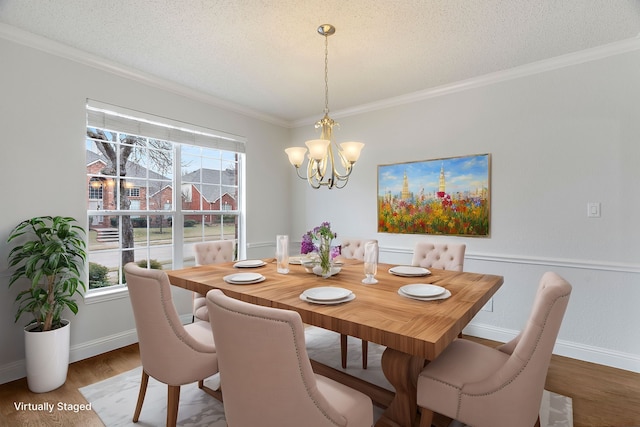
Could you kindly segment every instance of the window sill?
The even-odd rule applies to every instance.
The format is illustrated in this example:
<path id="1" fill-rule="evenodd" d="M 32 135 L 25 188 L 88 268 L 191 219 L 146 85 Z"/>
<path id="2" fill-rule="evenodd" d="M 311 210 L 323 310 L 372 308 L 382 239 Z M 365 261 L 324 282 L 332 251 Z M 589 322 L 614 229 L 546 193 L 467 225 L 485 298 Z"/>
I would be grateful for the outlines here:
<path id="1" fill-rule="evenodd" d="M 91 304 L 95 304 L 113 300 L 123 299 L 129 296 L 127 287 L 123 285 L 119 285 L 106 288 L 93 290 L 84 295 L 84 303 L 88 305 Z"/>

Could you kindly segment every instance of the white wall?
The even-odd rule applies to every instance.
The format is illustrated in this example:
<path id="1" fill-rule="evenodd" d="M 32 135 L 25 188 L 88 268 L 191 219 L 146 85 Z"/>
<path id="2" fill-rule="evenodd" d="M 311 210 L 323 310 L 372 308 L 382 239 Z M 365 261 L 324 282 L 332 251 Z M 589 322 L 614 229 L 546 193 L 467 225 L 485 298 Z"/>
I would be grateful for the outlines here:
<path id="1" fill-rule="evenodd" d="M 423 100 L 339 118 L 341 128 L 335 134 L 337 141 L 357 140 L 367 143 L 345 190 L 312 190 L 300 179 L 294 186 L 294 240 L 322 221 L 329 220 L 339 235 L 378 238 L 381 248 L 381 260 L 392 263 L 410 263 L 414 242 L 426 236 L 377 233 L 376 217 L 377 165 L 491 152 L 491 234 L 490 238 L 431 237 L 436 240 L 467 243 L 465 270 L 503 275 L 506 281 L 493 300 L 493 312 L 480 312 L 466 331 L 489 338 L 508 340 L 524 325 L 539 278 L 547 270 L 555 270 L 573 284 L 574 290 L 556 348 L 557 353 L 640 372 L 640 244 L 640 227 L 636 224 L 640 205 L 640 107 L 640 40 L 629 52 L 514 78 L 508 72 L 497 82 L 485 85 L 468 82 L 469 89 L 445 91 L 440 96 L 424 96 Z M 312 124 L 294 129 L 293 138 L 297 145 L 315 135 Z M 587 202 L 602 202 L 602 218 L 587 218 Z"/>
<path id="2" fill-rule="evenodd" d="M 10 230 L 22 220 L 39 215 L 66 215 L 75 217 L 86 227 L 85 152 L 84 148 L 85 120 L 85 101 L 89 98 L 242 136 L 247 139 L 247 239 L 250 256 L 266 256 L 274 253 L 269 246 L 277 232 L 287 232 L 289 226 L 290 178 L 287 159 L 281 152 L 290 137 L 287 128 L 211 105 L 158 87 L 157 81 L 150 79 L 148 84 L 136 77 L 124 77 L 122 72 L 114 73 L 57 56 L 8 40 L 5 26 L 0 33 L 0 143 L 3 151 L 0 157 L 0 197 L 2 208 L 0 219 L 0 350 L 0 383 L 24 376 L 22 327 L 29 320 L 27 316 L 14 323 L 16 287 L 8 289 L 7 258 L 9 247 L 6 243 Z M 79 314 L 72 318 L 71 359 L 76 360 L 124 345 L 135 341 L 135 327 L 128 297 L 88 305 L 80 301 Z M 174 296 L 181 314 L 190 313 L 190 293 L 179 290 Z M 46 42 L 35 38 L 35 44 L 52 47 Z"/>

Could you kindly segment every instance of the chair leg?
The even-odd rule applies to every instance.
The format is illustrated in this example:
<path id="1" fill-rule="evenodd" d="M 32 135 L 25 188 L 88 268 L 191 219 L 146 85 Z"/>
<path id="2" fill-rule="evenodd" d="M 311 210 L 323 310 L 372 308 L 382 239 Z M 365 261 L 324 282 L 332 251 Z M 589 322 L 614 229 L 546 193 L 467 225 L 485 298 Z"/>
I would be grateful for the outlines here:
<path id="1" fill-rule="evenodd" d="M 149 376 L 143 369 L 138 398 L 133 418 L 133 422 L 136 423 L 138 422 L 140 414 L 144 400 L 148 384 Z"/>
<path id="2" fill-rule="evenodd" d="M 434 414 L 431 410 L 424 408 L 420 407 L 421 416 L 420 419 L 420 423 L 419 427 L 431 427 L 432 425 L 433 418 Z"/>
<path id="3" fill-rule="evenodd" d="M 221 402 L 223 402 L 223 398 L 221 390 L 221 386 L 218 390 L 216 390 L 204 385 L 204 380 L 199 380 L 198 383 L 198 388 L 202 389 L 205 392 L 215 398 Z"/>
<path id="4" fill-rule="evenodd" d="M 346 370 L 347 364 L 347 335 L 343 334 L 342 333 L 340 337 L 341 341 L 341 358 L 342 368 Z"/>
<path id="5" fill-rule="evenodd" d="M 180 393 L 180 386 L 173 386 L 169 385 L 168 389 L 167 412 L 166 427 L 175 427 L 177 422 L 178 409 Z"/>
<path id="6" fill-rule="evenodd" d="M 362 340 L 362 367 L 363 369 L 367 369 L 368 361 L 368 341 L 364 340 Z"/>

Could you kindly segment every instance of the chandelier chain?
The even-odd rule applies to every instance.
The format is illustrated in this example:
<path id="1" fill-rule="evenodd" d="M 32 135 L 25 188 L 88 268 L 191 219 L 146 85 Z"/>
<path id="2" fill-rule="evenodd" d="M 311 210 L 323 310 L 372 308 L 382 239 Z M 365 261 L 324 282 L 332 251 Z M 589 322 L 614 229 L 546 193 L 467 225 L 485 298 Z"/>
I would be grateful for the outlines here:
<path id="1" fill-rule="evenodd" d="M 328 108 L 329 103 L 328 78 L 328 35 L 325 35 L 325 109 L 324 111 L 326 115 L 329 111 L 329 106 Z"/>

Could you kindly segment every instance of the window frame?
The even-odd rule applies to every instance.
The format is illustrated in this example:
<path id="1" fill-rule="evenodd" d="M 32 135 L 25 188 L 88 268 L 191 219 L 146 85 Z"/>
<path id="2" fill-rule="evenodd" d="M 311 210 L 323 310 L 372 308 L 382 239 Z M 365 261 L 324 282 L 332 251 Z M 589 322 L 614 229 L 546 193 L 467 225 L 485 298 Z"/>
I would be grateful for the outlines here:
<path id="1" fill-rule="evenodd" d="M 184 251 L 186 244 L 183 225 L 185 216 L 195 214 L 221 217 L 223 226 L 225 216 L 235 216 L 236 251 L 238 257 L 244 257 L 246 252 L 245 187 L 245 139 L 239 136 L 186 124 L 174 120 L 161 118 L 94 101 L 87 100 L 87 121 L 86 128 L 100 128 L 114 132 L 137 135 L 131 132 L 131 129 L 111 130 L 114 126 L 97 127 L 95 118 L 90 115 L 102 115 L 106 125 L 109 119 L 114 119 L 115 124 L 128 121 L 139 122 L 143 131 L 151 126 L 159 126 L 170 135 L 177 130 L 180 142 L 169 139 L 160 139 L 171 144 L 173 156 L 170 185 L 175 189 L 181 189 L 183 184 L 181 153 L 185 147 L 197 147 L 220 151 L 222 164 L 222 152 L 230 153 L 235 159 L 235 176 L 238 184 L 232 187 L 237 191 L 236 210 L 223 210 L 222 201 L 223 188 L 228 185 L 220 182 L 220 207 L 215 209 L 185 210 L 182 205 L 182 191 L 171 190 L 171 209 L 165 209 L 165 202 L 161 209 L 149 209 L 150 195 L 146 194 L 146 209 L 129 210 L 119 209 L 119 187 L 116 191 L 115 209 L 89 209 L 89 202 L 95 202 L 99 199 L 89 199 L 89 186 L 86 193 L 88 225 L 90 229 L 92 216 L 112 216 L 120 218 L 127 216 L 133 218 L 138 216 L 147 218 L 146 259 L 150 259 L 150 252 L 153 241 L 149 237 L 149 219 L 156 216 L 168 216 L 173 218 L 172 223 L 181 225 L 171 227 L 171 239 L 169 244 L 152 245 L 156 247 L 171 247 L 171 266 L 175 269 L 184 267 Z M 86 304 L 127 297 L 128 291 L 126 284 L 119 283 L 100 288 L 87 289 L 84 295 Z M 107 250 L 101 253 L 117 253 L 119 267 L 121 272 L 122 254 L 123 250 L 121 237 L 119 236 L 116 248 Z M 92 173 L 87 169 L 88 184 L 98 179 L 114 177 Z M 139 200 L 145 199 L 139 186 L 133 186 L 126 193 L 135 193 L 137 188 L 137 196 L 129 196 Z M 122 221 L 118 220 L 118 236 L 122 235 Z M 89 150 L 87 142 L 91 139 L 85 131 L 85 149 Z M 158 139 L 157 135 L 143 135 L 148 139 Z M 138 242 L 134 241 L 133 251 L 139 251 Z M 193 136 L 193 140 L 184 140 L 185 135 Z M 200 237 L 203 242 L 207 237 L 203 231 Z M 144 178 L 130 177 L 140 183 Z M 97 206 L 104 208 L 101 199 Z M 100 191 L 104 195 L 104 181 Z"/>

